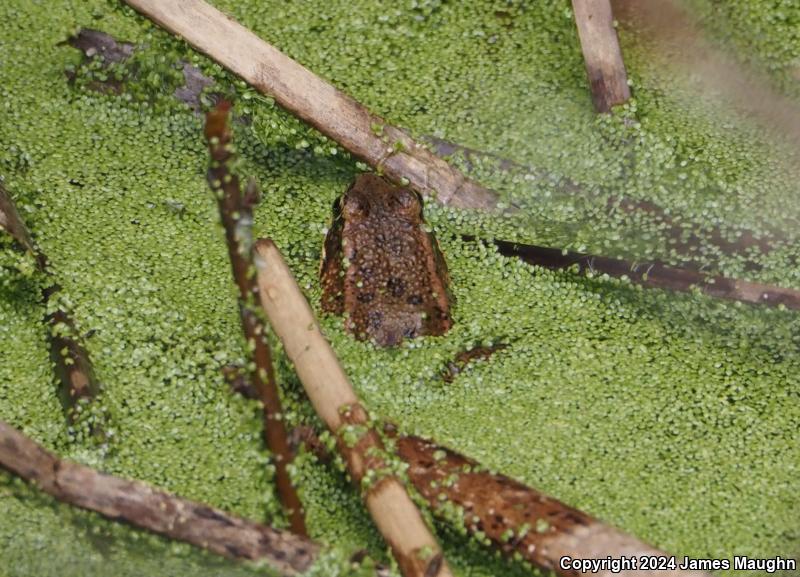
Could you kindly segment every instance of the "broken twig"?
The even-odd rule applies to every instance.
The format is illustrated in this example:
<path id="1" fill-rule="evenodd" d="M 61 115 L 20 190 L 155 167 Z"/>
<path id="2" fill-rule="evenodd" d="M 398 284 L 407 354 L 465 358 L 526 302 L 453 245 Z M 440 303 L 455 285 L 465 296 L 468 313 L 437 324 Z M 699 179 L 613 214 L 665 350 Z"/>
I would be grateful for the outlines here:
<path id="1" fill-rule="evenodd" d="M 627 81 L 627 76 L 614 23 L 610 0 L 572 0 L 573 10 L 592 94 L 592 100 L 597 111 L 602 113 L 609 112 L 613 106 L 625 103 L 630 97 L 630 90 Z"/>
<path id="2" fill-rule="evenodd" d="M 287 441 L 287 432 L 283 421 L 281 402 L 275 377 L 270 348 L 266 338 L 266 328 L 255 311 L 255 296 L 258 291 L 252 265 L 252 235 L 253 209 L 258 201 L 258 191 L 252 181 L 243 193 L 237 176 L 229 168 L 235 157 L 228 121 L 229 103 L 223 102 L 208 113 L 205 128 L 205 136 L 208 142 L 212 162 L 208 174 L 208 182 L 216 198 L 227 244 L 234 279 L 239 290 L 240 316 L 245 337 L 252 350 L 252 356 L 255 366 L 250 375 L 252 386 L 258 393 L 263 405 L 266 442 L 274 457 L 277 491 L 293 531 L 301 535 L 307 535 L 301 502 L 291 482 L 288 469 L 291 457 Z"/>
<path id="3" fill-rule="evenodd" d="M 371 425 L 367 411 L 361 404 L 329 343 L 322 334 L 312 311 L 276 246 L 271 241 L 259 240 L 255 246 L 256 263 L 261 303 L 275 332 L 279 337 L 317 413 L 336 437 L 339 450 L 343 456 L 350 476 L 362 489 L 367 507 L 376 525 L 391 549 L 404 577 L 450 577 L 451 573 L 444 559 L 439 545 L 390 464 L 380 436 Z"/>

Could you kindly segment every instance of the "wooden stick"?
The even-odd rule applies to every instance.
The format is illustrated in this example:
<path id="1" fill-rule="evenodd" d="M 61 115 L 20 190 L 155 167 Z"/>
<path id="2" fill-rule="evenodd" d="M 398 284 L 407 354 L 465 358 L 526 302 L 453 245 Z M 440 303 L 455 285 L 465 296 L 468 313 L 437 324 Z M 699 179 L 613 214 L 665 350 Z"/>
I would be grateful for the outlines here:
<path id="1" fill-rule="evenodd" d="M 671 557 L 667 554 L 583 512 L 504 475 L 491 472 L 477 462 L 431 440 L 411 435 L 399 435 L 394 425 L 388 423 L 383 426 L 386 434 L 395 440 L 399 457 L 408 465 L 407 474 L 410 482 L 428 502 L 433 514 L 448 524 L 461 525 L 471 534 L 510 559 L 523 560 L 562 577 L 573 577 L 578 574 L 573 567 L 562 567 L 561 558 L 586 559 L 638 555 Z M 310 426 L 298 426 L 291 432 L 297 446 L 302 445 L 322 462 L 329 462 L 331 457 L 324 444 Z M 627 570 L 615 573 L 611 567 L 592 574 L 608 577 L 614 575 L 631 576 L 641 574 Z M 664 576 L 711 577 L 703 572 L 665 571 Z"/>
<path id="2" fill-rule="evenodd" d="M 253 182 L 243 194 L 238 177 L 230 168 L 235 159 L 231 133 L 228 124 L 229 102 L 223 102 L 208 113 L 204 132 L 207 139 L 212 162 L 206 177 L 217 201 L 220 216 L 223 226 L 234 279 L 239 290 L 240 317 L 246 341 L 253 347 L 252 354 L 254 369 L 250 375 L 251 386 L 259 394 L 263 407 L 266 443 L 274 457 L 277 492 L 293 531 L 303 536 L 307 535 L 302 505 L 291 481 L 288 469 L 291 459 L 286 430 L 282 415 L 282 408 L 274 371 L 269 343 L 266 339 L 266 328 L 254 310 L 257 290 L 252 263 L 252 233 L 253 209 L 258 200 L 258 192 Z"/>
<path id="3" fill-rule="evenodd" d="M 281 52 L 232 19 L 202 0 L 124 0 L 132 7 L 168 31 L 185 39 L 188 43 L 240 77 L 261 92 L 271 97 L 288 111 L 340 144 L 355 156 L 363 160 L 398 184 L 406 181 L 421 194 L 434 197 L 443 204 L 464 208 L 494 208 L 498 202 L 496 194 L 465 177 L 462 173 L 414 141 L 409 135 L 372 113 L 359 103 Z"/>
<path id="4" fill-rule="evenodd" d="M 593 102 L 597 111 L 603 113 L 611 111 L 611 107 L 626 102 L 630 97 L 630 90 L 627 81 L 627 76 L 615 28 L 613 24 L 614 20 L 609 0 L 572 0 L 573 10 L 591 89 Z"/>
<path id="5" fill-rule="evenodd" d="M 95 376 L 92 363 L 70 312 L 58 306 L 53 312 L 45 314 L 44 321 L 48 328 L 48 338 L 51 358 L 54 363 L 57 375 L 61 385 L 60 396 L 65 413 L 70 424 L 75 424 L 80 414 L 80 402 L 89 401 L 99 394 L 100 386 Z M 0 181 L 0 229 L 9 233 L 22 250 L 30 254 L 35 260 L 40 274 L 50 277 L 47 257 L 34 242 L 11 197 Z M 48 302 L 57 298 L 60 287 L 53 282 L 42 291 L 44 301 Z M 90 428 L 93 435 L 102 441 L 106 438 L 103 425 L 94 421 Z"/>
<path id="6" fill-rule="evenodd" d="M 105 474 L 76 463 L 60 459 L 8 424 L 0 420 L 0 465 L 59 500 L 100 514 L 113 520 L 122 520 L 138 527 L 178 540 L 186 542 L 232 559 L 259 561 L 265 562 L 280 575 L 289 577 L 302 574 L 311 566 L 320 553 L 320 546 L 304 537 L 246 520 L 201 503 L 184 499 L 152 487 L 140 481 L 128 480 Z"/>
<path id="7" fill-rule="evenodd" d="M 0 230 L 6 231 L 17 243 L 23 250 L 31 254 L 35 258 L 40 269 L 44 268 L 45 263 L 43 255 L 37 249 L 27 228 L 19 214 L 11 197 L 0 179 Z"/>
<path id="8" fill-rule="evenodd" d="M 275 332 L 280 339 L 317 413 L 335 435 L 352 479 L 363 487 L 366 504 L 376 525 L 391 549 L 404 577 L 450 577 L 451 573 L 443 557 L 440 547 L 396 474 L 389 468 L 381 438 L 370 425 L 368 415 L 355 393 L 334 352 L 321 332 L 315 316 L 274 243 L 261 239 L 255 246 L 257 274 L 261 303 Z"/>
<path id="9" fill-rule="evenodd" d="M 748 303 L 775 306 L 782 305 L 791 309 L 800 309 L 800 291 L 792 289 L 731 278 L 708 275 L 691 270 L 669 267 L 657 262 L 635 262 L 575 252 L 565 252 L 559 249 L 522 244 L 494 239 L 493 243 L 502 255 L 517 257 L 531 264 L 557 270 L 577 267 L 578 271 L 584 273 L 589 272 L 606 274 L 613 277 L 628 277 L 632 282 L 651 288 L 659 288 L 683 292 L 690 292 L 696 289 L 709 296 Z M 464 235 L 464 240 L 475 241 L 475 237 Z"/>

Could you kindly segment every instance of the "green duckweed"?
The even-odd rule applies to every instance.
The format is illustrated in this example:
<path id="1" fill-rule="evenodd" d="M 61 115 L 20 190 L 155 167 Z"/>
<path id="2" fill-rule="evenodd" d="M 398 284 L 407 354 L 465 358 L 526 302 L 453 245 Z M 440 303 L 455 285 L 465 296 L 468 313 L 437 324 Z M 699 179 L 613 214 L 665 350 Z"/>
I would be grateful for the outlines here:
<path id="1" fill-rule="evenodd" d="M 711 104 L 668 76 L 626 29 L 620 34 L 636 99 L 607 117 L 596 117 L 592 109 L 569 5 L 504 1 L 379 3 L 369 0 L 290 3 L 220 0 L 214 3 L 414 137 L 439 137 L 512 159 L 519 167 L 503 171 L 494 158 L 456 155 L 452 161 L 523 209 L 513 218 L 471 213 L 427 203 L 426 219 L 439 238 L 452 278 L 454 328 L 447 336 L 410 341 L 385 351 L 346 335 L 341 318 L 322 317 L 322 324 L 371 415 L 453 447 L 492 469 L 519 479 L 678 555 L 709 557 L 796 555 L 799 534 L 800 320 L 797 313 L 643 289 L 623 281 L 542 270 L 502 257 L 483 244 L 462 242 L 465 233 L 703 268 L 714 272 L 800 288 L 796 151 L 729 107 Z M 133 477 L 253 519 L 285 526 L 273 489 L 270 457 L 263 446 L 259 405 L 229 393 L 221 368 L 246 363 L 233 283 L 214 200 L 204 179 L 207 162 L 200 117 L 170 96 L 182 82 L 176 62 L 186 59 L 216 81 L 213 89 L 235 99 L 239 175 L 257 177 L 264 194 L 255 215 L 257 235 L 274 237 L 314 308 L 319 304 L 318 263 L 333 201 L 365 166 L 226 72 L 113 1 L 5 1 L 0 6 L 0 144 L 0 173 L 52 267 L 104 386 L 98 404 L 115 428 L 108 453 L 67 430 L 47 349 L 40 286 L 5 243 L 0 255 L 0 416 L 60 454 L 122 476 Z M 0 474 L 0 565 L 14 577 L 57 575 L 251 575 L 264 569 L 235 564 L 54 502 L 6 474 Z M 292 468 L 314 538 L 331 546 L 316 575 L 359 574 L 346 560 L 363 548 L 380 563 L 390 557 L 342 469 L 304 454 Z M 783 69 L 797 56 L 796 43 L 777 53 L 772 44 L 789 39 L 792 29 L 774 23 L 775 2 L 703 4 L 736 46 L 757 46 L 761 59 Z M 500 559 L 454 525 L 436 523 L 447 557 L 459 577 L 529 576 L 531 568 Z M 138 46 L 134 60 L 105 73 L 62 42 L 81 27 L 96 27 Z M 277 342 L 276 363 L 289 424 L 319 424 Z M 620 197 L 656 203 L 694 243 L 690 252 L 665 237 L 666 224 L 651 212 L 608 209 Z M 468 366 L 448 385 L 441 370 L 461 351 L 498 342 L 509 344 L 486 361 Z M 745 230 L 772 241 L 771 250 L 729 253 L 720 248 L 719 235 L 734 243 Z M 96 93 L 89 84 L 101 74 L 116 74 L 128 87 L 121 95 Z M 758 21 L 774 41 L 736 23 Z M 779 10 L 795 23 L 799 8 L 787 3 Z M 71 85 L 64 74 L 69 67 L 79 75 Z M 537 524 L 517 531 L 548 530 Z"/>

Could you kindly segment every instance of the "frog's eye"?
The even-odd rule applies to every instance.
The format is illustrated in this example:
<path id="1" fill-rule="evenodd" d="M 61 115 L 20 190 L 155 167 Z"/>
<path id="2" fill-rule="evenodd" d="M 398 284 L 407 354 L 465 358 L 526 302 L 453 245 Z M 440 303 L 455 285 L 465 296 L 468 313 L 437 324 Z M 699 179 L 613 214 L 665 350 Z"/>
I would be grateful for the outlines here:
<path id="1" fill-rule="evenodd" d="M 366 199 L 359 195 L 349 195 L 345 197 L 343 204 L 343 211 L 346 218 L 351 219 L 365 218 L 369 213 L 369 204 Z"/>
<path id="2" fill-rule="evenodd" d="M 397 209 L 410 216 L 415 216 L 419 214 L 421 210 L 421 203 L 417 194 L 411 190 L 406 188 L 402 188 L 397 190 L 393 196 L 391 201 Z"/>

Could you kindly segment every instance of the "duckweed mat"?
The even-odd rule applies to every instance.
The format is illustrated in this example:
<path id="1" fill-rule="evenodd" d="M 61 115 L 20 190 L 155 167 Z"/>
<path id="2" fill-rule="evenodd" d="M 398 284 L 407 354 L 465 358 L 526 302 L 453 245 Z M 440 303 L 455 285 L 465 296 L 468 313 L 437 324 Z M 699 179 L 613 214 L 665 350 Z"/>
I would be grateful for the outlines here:
<path id="1" fill-rule="evenodd" d="M 296 2 L 218 0 L 213 3 L 416 138 L 431 135 L 501 156 L 548 174 L 534 179 L 527 170 L 501 170 L 496 160 L 452 159 L 523 210 L 513 217 L 484 216 L 427 204 L 426 219 L 438 237 L 452 277 L 454 327 L 447 336 L 414 340 L 388 351 L 351 339 L 340 318 L 323 317 L 323 326 L 368 408 L 406 431 L 431 437 L 679 556 L 728 558 L 800 555 L 800 317 L 797 313 L 634 287 L 627 282 L 537 269 L 460 239 L 466 233 L 696 268 L 800 289 L 799 201 L 797 147 L 739 112 L 722 94 L 696 94 L 686 72 L 671 69 L 629 30 L 619 32 L 636 99 L 608 117 L 593 114 L 569 3 L 336 0 Z M 0 416 L 61 455 L 259 520 L 282 526 L 256 403 L 230 394 L 220 369 L 245 360 L 234 290 L 216 209 L 204 178 L 207 161 L 199 117 L 170 95 L 182 82 L 180 59 L 195 63 L 236 103 L 240 174 L 258 178 L 264 198 L 256 213 L 256 233 L 276 239 L 314 307 L 319 304 L 318 264 L 333 201 L 364 166 L 205 59 L 115 2 L 5 0 L 0 9 L 0 173 L 50 263 L 104 386 L 97 403 L 111 425 L 108 449 L 65 425 L 47 349 L 38 278 L 4 246 L 0 258 Z M 251 575 L 265 570 L 227 561 L 54 502 L 6 474 L 0 474 L 0 573 L 13 577 L 59 575 Z M 775 69 L 775 89 L 789 94 L 790 64 L 800 56 L 797 28 L 800 6 L 786 1 L 722 5 L 698 0 L 691 5 L 706 20 L 716 17 L 707 34 L 736 55 L 750 51 Z M 294 470 L 313 538 L 332 545 L 340 558 L 365 547 L 378 561 L 389 558 L 357 497 L 340 473 L 305 456 Z M 496 557 L 448 527 L 438 526 L 451 566 L 462 577 L 527 575 L 532 571 Z M 101 29 L 138 46 L 133 61 L 102 71 L 64 42 L 82 26 Z M 290 367 L 275 347 L 289 423 L 317 422 Z M 450 359 L 479 343 L 508 345 L 447 383 L 440 377 Z M 655 203 L 693 240 L 692 249 L 665 233 L 663 218 L 648 210 L 621 210 L 618 198 Z M 719 234 L 733 243 L 746 232 L 771 243 L 731 253 L 720 248 Z M 90 84 L 109 77 L 125 79 L 122 94 L 99 94 Z M 335 556 L 320 574 L 347 573 Z"/>

